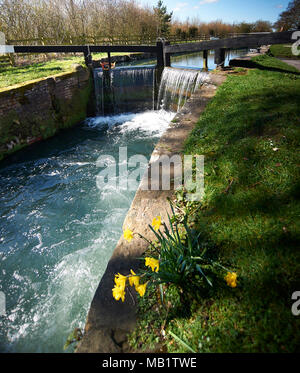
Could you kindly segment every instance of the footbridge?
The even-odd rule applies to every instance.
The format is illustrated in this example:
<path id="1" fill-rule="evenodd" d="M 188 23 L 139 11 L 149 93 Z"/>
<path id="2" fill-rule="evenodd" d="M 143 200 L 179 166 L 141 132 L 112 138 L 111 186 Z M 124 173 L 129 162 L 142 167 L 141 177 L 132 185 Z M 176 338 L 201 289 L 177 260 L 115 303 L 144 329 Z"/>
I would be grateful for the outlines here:
<path id="1" fill-rule="evenodd" d="M 258 48 L 263 45 L 298 43 L 297 40 L 300 36 L 300 30 L 294 30 L 294 31 L 263 33 L 242 34 L 244 36 L 237 36 L 214 40 L 206 40 L 198 42 L 172 43 L 164 39 L 158 39 L 154 45 L 4 45 L 0 46 L 0 53 L 83 53 L 85 58 L 85 62 L 88 66 L 92 64 L 92 54 L 99 52 L 107 52 L 110 65 L 110 54 L 113 52 L 124 52 L 133 53 L 135 52 L 156 54 L 157 68 L 163 68 L 171 65 L 171 57 L 173 54 L 184 53 L 203 52 L 203 68 L 207 69 L 208 50 L 214 50 L 215 62 L 218 68 L 224 68 L 225 56 L 226 51 L 231 50 L 245 48 Z"/>

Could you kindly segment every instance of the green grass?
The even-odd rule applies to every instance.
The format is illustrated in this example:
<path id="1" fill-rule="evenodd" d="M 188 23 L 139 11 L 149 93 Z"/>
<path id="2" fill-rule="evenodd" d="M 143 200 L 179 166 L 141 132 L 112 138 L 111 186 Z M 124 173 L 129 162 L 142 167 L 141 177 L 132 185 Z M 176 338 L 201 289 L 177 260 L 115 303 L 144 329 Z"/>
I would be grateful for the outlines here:
<path id="1" fill-rule="evenodd" d="M 198 352 L 300 352 L 300 318 L 291 314 L 292 293 L 300 289 L 300 218 L 300 162 L 299 151 L 300 133 L 299 129 L 300 115 L 300 76 L 297 70 L 272 57 L 260 56 L 253 59 L 257 68 L 248 71 L 246 75 L 233 74 L 228 76 L 227 81 L 220 87 L 185 144 L 185 154 L 205 154 L 205 196 L 194 218 L 197 229 L 216 246 L 220 262 L 238 273 L 238 288 L 228 288 L 225 283 L 217 286 L 208 294 L 182 308 L 179 301 L 180 297 L 173 289 L 169 295 L 169 310 L 165 311 L 159 304 L 158 298 L 149 292 L 146 299 L 141 302 L 142 316 L 130 340 L 134 348 L 155 350 L 155 345 L 161 346 L 161 350 L 166 352 L 189 352 L 185 345 Z M 169 332 L 173 333 L 184 342 L 180 343 Z"/>
<path id="2" fill-rule="evenodd" d="M 80 64 L 85 67 L 83 55 L 82 57 L 77 56 L 75 57 L 69 57 L 51 60 L 46 62 L 34 63 L 30 65 L 24 66 L 8 66 L 0 67 L 0 89 L 2 89 L 14 85 L 41 78 L 43 78 L 62 73 L 67 72 L 72 70 L 72 64 Z M 98 59 L 107 57 L 107 53 L 97 53 L 93 55 L 93 59 Z M 113 53 L 110 55 L 121 55 L 127 53 Z"/>
<path id="3" fill-rule="evenodd" d="M 300 59 L 300 55 L 296 56 L 292 53 L 292 45 L 284 45 L 278 44 L 280 45 L 272 45 L 269 52 L 271 56 L 279 58 L 296 59 Z"/>

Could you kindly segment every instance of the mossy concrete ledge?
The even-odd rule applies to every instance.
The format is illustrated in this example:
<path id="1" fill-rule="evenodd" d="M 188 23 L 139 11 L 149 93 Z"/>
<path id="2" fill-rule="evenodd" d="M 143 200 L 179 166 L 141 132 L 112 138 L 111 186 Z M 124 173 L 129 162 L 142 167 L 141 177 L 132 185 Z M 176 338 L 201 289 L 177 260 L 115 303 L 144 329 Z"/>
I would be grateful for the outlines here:
<path id="1" fill-rule="evenodd" d="M 114 300 L 112 296 L 112 289 L 114 285 L 114 276 L 118 273 L 125 275 L 129 274 L 131 269 L 137 272 L 140 262 L 137 258 L 141 256 L 147 248 L 147 243 L 136 235 L 129 244 L 122 236 L 119 240 L 94 296 L 87 317 L 83 339 L 79 343 L 76 350 L 77 353 L 109 353 L 132 352 L 128 345 L 126 335 L 135 327 L 137 312 L 137 301 L 135 291 L 127 288 L 124 302 Z M 149 171 L 157 156 L 166 155 L 171 156 L 177 154 L 182 154 L 184 142 L 194 127 L 207 104 L 214 96 L 217 87 L 227 78 L 221 74 L 210 74 L 210 81 L 193 94 L 181 111 L 175 117 L 155 148 L 148 166 L 148 170 L 145 174 L 137 191 L 123 224 L 123 229 L 130 229 L 141 234 L 151 240 L 155 238 L 147 225 L 152 222 L 153 217 L 160 215 L 164 221 L 167 221 L 167 213 L 170 209 L 167 197 L 172 198 L 174 191 L 150 190 L 143 190 L 142 185 L 149 183 Z"/>
<path id="2" fill-rule="evenodd" d="M 60 130 L 70 127 L 84 119 L 87 116 L 88 106 L 93 89 L 92 75 L 88 69 L 74 63 L 72 71 L 55 75 L 51 77 L 37 79 L 32 81 L 5 88 L 0 90 L 0 160 L 12 153 L 24 147 L 52 136 Z"/>

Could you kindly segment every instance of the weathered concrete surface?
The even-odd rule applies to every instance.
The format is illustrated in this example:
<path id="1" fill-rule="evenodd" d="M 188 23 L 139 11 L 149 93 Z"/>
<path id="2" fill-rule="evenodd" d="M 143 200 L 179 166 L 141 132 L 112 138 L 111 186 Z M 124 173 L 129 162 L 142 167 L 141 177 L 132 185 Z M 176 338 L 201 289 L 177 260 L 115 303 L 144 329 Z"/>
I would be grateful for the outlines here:
<path id="1" fill-rule="evenodd" d="M 114 285 L 114 275 L 119 272 L 124 275 L 129 274 L 131 268 L 136 272 L 140 262 L 137 258 L 144 253 L 148 245 L 144 240 L 135 236 L 133 240 L 129 243 L 121 237 L 114 251 L 92 301 L 86 322 L 84 336 L 77 348 L 76 353 L 106 353 L 125 352 L 129 351 L 126 341 L 126 334 L 134 328 L 136 320 L 136 296 L 134 290 L 128 288 L 124 303 L 114 300 L 112 296 L 112 289 Z M 164 154 L 170 156 L 181 153 L 183 149 L 183 144 L 210 100 L 215 95 L 216 87 L 222 83 L 226 78 L 224 73 L 210 75 L 210 83 L 205 83 L 190 99 L 182 110 L 175 117 L 155 148 L 149 164 L 148 171 L 156 157 Z M 166 197 L 172 197 L 174 191 L 150 191 L 142 190 L 141 186 L 150 182 L 146 172 L 123 224 L 123 229 L 129 229 L 145 236 L 150 240 L 154 238 L 148 226 L 152 221 L 153 217 L 160 215 L 163 221 L 167 221 L 167 212 L 171 213 Z"/>

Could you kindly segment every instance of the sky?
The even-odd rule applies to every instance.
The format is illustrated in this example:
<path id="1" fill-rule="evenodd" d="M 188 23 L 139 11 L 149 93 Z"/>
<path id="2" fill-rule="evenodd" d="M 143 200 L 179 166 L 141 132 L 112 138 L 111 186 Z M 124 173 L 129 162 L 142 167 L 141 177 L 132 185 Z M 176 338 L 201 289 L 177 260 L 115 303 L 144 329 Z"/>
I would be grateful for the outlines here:
<path id="1" fill-rule="evenodd" d="M 273 23 L 277 20 L 280 13 L 286 9 L 290 0 L 182 0 L 178 1 L 174 0 L 163 0 L 164 5 L 166 5 L 168 12 L 173 11 L 173 19 L 177 19 L 180 21 L 184 21 L 189 17 L 190 20 L 196 17 L 204 22 L 212 21 L 218 19 L 230 23 L 238 23 L 243 21 L 250 22 L 254 22 L 260 19 L 266 20 Z M 151 7 L 157 4 L 157 0 L 138 0 L 142 4 L 147 4 Z"/>

